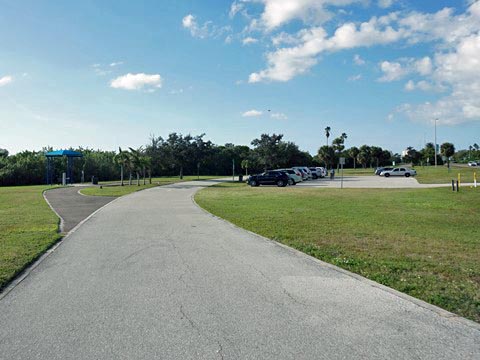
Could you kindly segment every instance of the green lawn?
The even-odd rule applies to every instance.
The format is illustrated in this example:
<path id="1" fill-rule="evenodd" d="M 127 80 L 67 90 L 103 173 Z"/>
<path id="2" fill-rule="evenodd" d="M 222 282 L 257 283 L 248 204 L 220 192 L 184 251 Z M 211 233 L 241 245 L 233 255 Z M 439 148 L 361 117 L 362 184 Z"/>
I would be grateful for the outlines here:
<path id="1" fill-rule="evenodd" d="M 361 168 L 357 168 L 355 169 L 344 169 L 344 176 L 369 176 L 374 175 L 374 173 L 375 169 L 371 168 L 367 168 L 365 169 Z M 339 172 L 336 171 L 336 176 L 341 176 L 341 170 L 337 171 Z"/>
<path id="2" fill-rule="evenodd" d="M 61 237 L 57 231 L 59 220 L 43 198 L 42 192 L 50 187 L 44 186 L 23 186 L 21 187 L 0 187 L 0 290 L 10 280 L 29 264 L 36 259 Z"/>
<path id="3" fill-rule="evenodd" d="M 343 189 L 313 189 L 264 187 L 253 188 L 240 184 L 223 184 L 201 190 L 196 196 L 196 201 L 207 210 L 242 227 L 290 246 L 316 257 L 476 321 L 480 320 L 480 189 L 465 188 L 459 193 L 440 188 L 430 189 Z"/>
<path id="4" fill-rule="evenodd" d="M 148 178 L 145 185 L 143 185 L 143 178 L 140 182 L 140 186 L 135 185 L 137 180 L 133 181 L 133 185 L 128 185 L 128 180 L 124 182 L 124 186 L 120 186 L 120 182 L 106 182 L 102 183 L 102 188 L 98 187 L 91 187 L 80 190 L 83 195 L 98 196 L 114 196 L 119 197 L 137 191 L 152 187 L 171 184 L 180 182 L 191 181 L 195 181 L 198 179 L 197 176 L 184 176 L 183 180 L 180 180 L 178 176 L 176 177 L 162 177 L 152 178 L 152 184 L 149 184 Z M 216 178 L 219 176 L 200 176 L 200 180 L 206 180 Z"/>
<path id="5" fill-rule="evenodd" d="M 415 167 L 417 174 L 416 178 L 419 183 L 423 183 L 427 184 L 432 183 L 451 183 L 452 179 L 456 180 L 459 173 L 461 177 L 461 182 L 466 183 L 473 183 L 473 178 L 475 171 L 477 174 L 477 181 L 480 181 L 480 168 L 464 167 L 457 167 L 451 166 L 450 172 L 446 166 L 439 166 L 436 168 L 433 166 L 426 167 Z"/>

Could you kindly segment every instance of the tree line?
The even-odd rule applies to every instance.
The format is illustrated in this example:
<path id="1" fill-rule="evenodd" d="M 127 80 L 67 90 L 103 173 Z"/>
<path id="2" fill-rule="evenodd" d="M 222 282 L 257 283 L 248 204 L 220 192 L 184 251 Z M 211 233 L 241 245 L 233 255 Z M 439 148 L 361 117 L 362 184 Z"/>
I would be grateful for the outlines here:
<path id="1" fill-rule="evenodd" d="M 320 147 L 314 156 L 302 150 L 293 142 L 284 140 L 283 134 L 263 134 L 250 142 L 250 146 L 231 144 L 217 145 L 205 139 L 205 134 L 196 135 L 172 133 L 165 137 L 152 135 L 144 146 L 136 149 L 131 148 L 114 151 L 95 150 L 88 148 L 75 148 L 69 149 L 83 153 L 83 157 L 74 160 L 74 182 L 88 181 L 95 175 L 100 181 L 120 180 L 140 184 L 141 179 L 145 182 L 155 176 L 214 175 L 222 176 L 227 175 L 256 173 L 267 169 L 284 168 L 295 166 L 324 166 L 328 168 L 338 167 L 340 157 L 345 158 L 345 166 L 349 168 L 382 166 L 403 162 L 415 165 L 434 163 L 434 146 L 430 143 L 420 150 L 409 147 L 403 157 L 390 151 L 377 146 L 363 145 L 359 147 L 346 148 L 347 134 L 343 133 L 330 142 L 331 128 L 327 127 L 325 131 L 326 145 Z M 0 186 L 43 184 L 45 180 L 46 159 L 45 153 L 54 150 L 48 147 L 38 151 L 23 151 L 11 156 L 6 149 L 0 149 Z M 468 149 L 456 152 L 452 143 L 444 143 L 437 157 L 437 163 L 442 164 L 444 158 L 460 161 L 480 158 L 480 152 L 476 143 Z M 66 158 L 54 158 L 55 178 L 60 182 L 61 174 L 66 171 Z"/>

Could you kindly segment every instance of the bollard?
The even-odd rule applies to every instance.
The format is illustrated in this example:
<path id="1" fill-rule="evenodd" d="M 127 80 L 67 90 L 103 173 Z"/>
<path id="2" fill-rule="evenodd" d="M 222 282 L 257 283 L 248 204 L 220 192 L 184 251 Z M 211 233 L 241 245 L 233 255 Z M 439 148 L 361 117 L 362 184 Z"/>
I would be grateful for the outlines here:
<path id="1" fill-rule="evenodd" d="M 459 191 L 459 182 L 457 179 L 457 189 L 456 189 L 458 193 Z"/>
<path id="2" fill-rule="evenodd" d="M 452 191 L 455 191 L 455 182 L 452 178 L 451 183 L 452 187 Z"/>

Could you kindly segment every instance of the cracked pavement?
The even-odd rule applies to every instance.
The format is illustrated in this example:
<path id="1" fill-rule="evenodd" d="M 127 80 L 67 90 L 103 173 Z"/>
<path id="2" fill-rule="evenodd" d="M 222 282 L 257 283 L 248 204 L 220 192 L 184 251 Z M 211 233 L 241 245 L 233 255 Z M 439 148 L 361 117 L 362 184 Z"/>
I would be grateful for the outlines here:
<path id="1" fill-rule="evenodd" d="M 154 188 L 128 195 L 106 206 L 64 240 L 61 245 L 0 301 L 0 359 L 324 359 L 478 359 L 480 355 L 480 327 L 410 299 L 233 226 L 206 213 L 193 203 L 191 197 L 199 188 L 213 183 L 213 181 L 183 183 Z"/>

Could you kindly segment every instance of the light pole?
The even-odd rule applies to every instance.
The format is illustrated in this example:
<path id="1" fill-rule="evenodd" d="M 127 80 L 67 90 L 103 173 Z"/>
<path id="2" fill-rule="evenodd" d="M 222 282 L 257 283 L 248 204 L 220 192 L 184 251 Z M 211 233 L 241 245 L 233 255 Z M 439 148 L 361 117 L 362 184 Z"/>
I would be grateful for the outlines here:
<path id="1" fill-rule="evenodd" d="M 437 124 L 438 118 L 435 119 L 435 120 L 434 141 L 435 159 L 435 163 L 434 161 L 435 167 L 436 169 L 437 165 Z"/>

